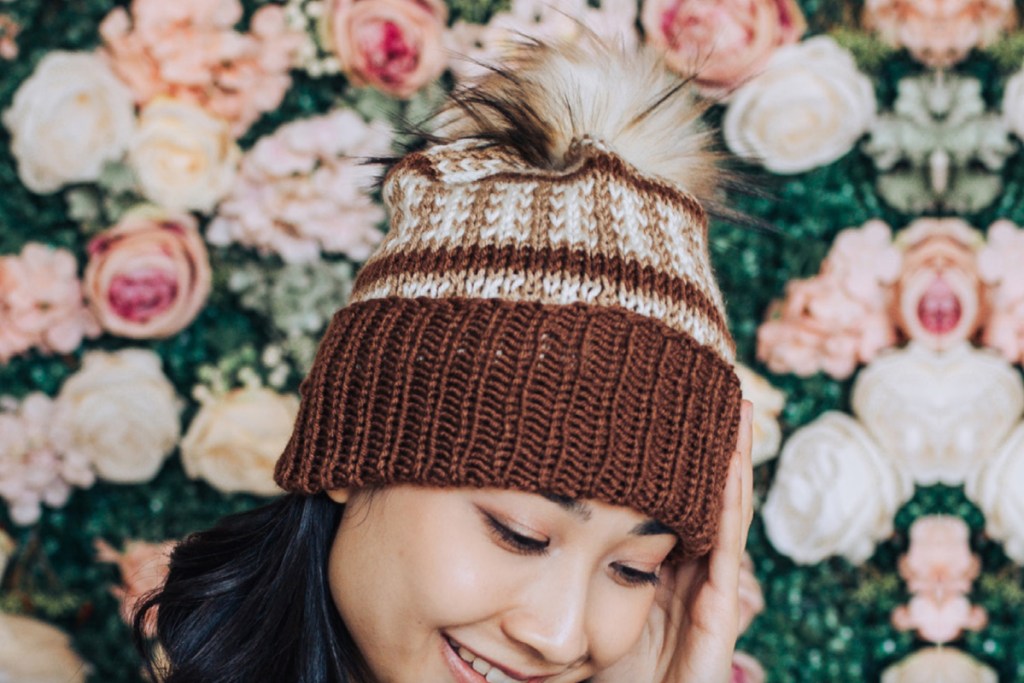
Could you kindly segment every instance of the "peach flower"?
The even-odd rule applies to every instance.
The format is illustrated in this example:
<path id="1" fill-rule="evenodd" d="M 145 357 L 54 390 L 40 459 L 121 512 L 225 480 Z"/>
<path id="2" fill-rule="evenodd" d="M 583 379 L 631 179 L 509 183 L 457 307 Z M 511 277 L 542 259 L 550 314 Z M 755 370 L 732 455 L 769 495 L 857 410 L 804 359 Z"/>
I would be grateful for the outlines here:
<path id="1" fill-rule="evenodd" d="M 947 642 L 956 638 L 963 629 L 977 630 L 984 627 L 988 619 L 983 608 L 971 605 L 967 597 L 973 581 L 980 574 L 980 560 L 970 552 L 968 540 L 969 529 L 964 521 L 956 517 L 940 515 L 919 518 L 910 528 L 910 549 L 899 561 L 899 571 L 913 596 L 909 604 L 895 609 L 891 618 L 895 627 L 902 630 L 917 630 L 924 639 L 938 643 Z"/>
<path id="2" fill-rule="evenodd" d="M 337 55 L 341 69 L 356 87 L 370 86 L 390 95 L 405 99 L 439 76 L 446 68 L 447 60 L 442 41 L 447 18 L 447 8 L 442 0 L 333 0 L 330 4 L 326 27 L 331 48 Z"/>
<path id="3" fill-rule="evenodd" d="M 126 214 L 118 224 L 93 238 L 88 245 L 90 259 L 85 273 L 84 284 L 89 303 L 104 329 L 114 334 L 135 339 L 162 338 L 177 333 L 192 321 L 204 304 L 211 288 L 211 270 L 206 249 L 193 217 L 186 213 L 167 213 L 153 207 L 141 207 Z"/>
<path id="4" fill-rule="evenodd" d="M 734 368 L 740 380 L 742 397 L 753 404 L 753 436 L 752 459 L 755 466 L 774 458 L 778 453 L 781 443 L 781 427 L 779 423 L 779 416 L 785 406 L 786 396 L 783 392 L 773 386 L 763 377 L 741 363 L 737 363 Z"/>
<path id="5" fill-rule="evenodd" d="M 757 74 L 778 46 L 797 42 L 808 26 L 795 0 L 646 0 L 642 6 L 641 20 L 648 42 L 664 53 L 668 67 L 684 75 L 698 73 L 696 81 L 699 85 L 717 90 L 728 90 Z"/>
<path id="6" fill-rule="evenodd" d="M 21 30 L 21 26 L 10 16 L 6 14 L 0 14 L 0 59 L 7 60 L 13 60 L 18 56 L 19 50 L 17 42 L 17 37 Z"/>
<path id="7" fill-rule="evenodd" d="M 884 41 L 892 45 L 907 48 L 917 60 L 932 68 L 947 68 L 963 60 L 973 48 L 989 45 L 1016 22 L 1013 0 L 866 0 L 863 19 L 867 27 L 875 30 Z"/>
<path id="8" fill-rule="evenodd" d="M 94 544 L 98 561 L 117 564 L 122 577 L 122 585 L 111 589 L 112 594 L 121 602 L 120 614 L 125 623 L 131 624 L 136 610 L 149 592 L 161 587 L 166 579 L 169 569 L 170 556 L 177 542 L 167 541 L 160 543 L 153 543 L 138 541 L 128 541 L 123 552 L 119 552 L 102 539 L 95 539 Z M 148 612 L 145 627 L 146 634 L 151 637 L 155 635 L 156 623 L 156 610 Z"/>
<path id="9" fill-rule="evenodd" d="M 0 402 L 0 496 L 7 504 L 10 517 L 16 524 L 28 525 L 40 520 L 42 503 L 54 508 L 63 506 L 67 501 L 73 487 L 90 487 L 96 478 L 90 460 L 78 454 L 64 452 L 54 444 L 50 429 L 54 414 L 54 402 L 42 392 L 29 393 L 19 404 L 4 398 Z"/>
<path id="10" fill-rule="evenodd" d="M 978 252 L 978 268 L 981 278 L 989 287 L 990 314 L 985 326 L 982 339 L 984 344 L 999 351 L 1011 363 L 1024 362 L 1024 270 L 1019 265 L 1024 262 L 1024 231 L 1007 220 L 996 221 L 989 229 L 986 246 Z"/>
<path id="11" fill-rule="evenodd" d="M 383 236 L 377 226 L 385 219 L 384 209 L 371 198 L 370 191 L 378 172 L 377 168 L 360 162 L 361 158 L 387 155 L 390 150 L 392 132 L 381 122 L 366 124 L 358 114 L 340 108 L 326 115 L 285 124 L 269 136 L 260 139 L 242 160 L 236 182 L 218 209 L 218 214 L 207 230 L 207 240 L 216 245 L 238 243 L 279 254 L 288 263 L 318 260 L 322 251 L 345 254 L 358 261 L 364 261 Z"/>
<path id="12" fill-rule="evenodd" d="M 925 218 L 916 221 L 898 236 L 897 244 L 905 249 L 902 269 L 895 291 L 893 316 L 902 331 L 909 337 L 936 351 L 943 351 L 974 335 L 984 318 L 982 285 L 976 261 L 976 250 L 983 244 L 983 237 L 961 219 L 939 219 Z"/>
<path id="13" fill-rule="evenodd" d="M 790 372 L 806 377 L 820 370 L 838 379 L 848 377 L 859 363 L 868 363 L 879 351 L 896 343 L 895 327 L 889 315 L 890 287 L 899 273 L 900 253 L 891 243 L 889 227 L 880 221 L 870 221 L 861 227 L 844 230 L 837 237 L 817 277 L 789 282 L 784 301 L 775 303 L 769 311 L 768 318 L 758 329 L 758 357 L 774 373 Z"/>
<path id="14" fill-rule="evenodd" d="M 20 254 L 0 257 L 0 363 L 5 363 L 13 356 L 35 347 L 44 352 L 70 353 L 79 347 L 84 337 L 94 337 L 100 333 L 99 325 L 83 303 L 82 286 L 77 276 L 77 263 L 70 251 L 37 243 L 27 243 Z"/>
<path id="15" fill-rule="evenodd" d="M 237 0 L 133 0 L 130 14 L 123 8 L 113 9 L 99 26 L 111 67 L 132 90 L 138 103 L 143 105 L 159 96 L 167 96 L 199 105 L 218 117 L 230 122 L 234 137 L 242 135 L 261 114 L 277 107 L 291 83 L 288 71 L 303 40 L 302 36 L 287 29 L 282 6 L 266 5 L 255 11 L 250 23 L 251 33 L 242 34 L 233 29 L 242 17 L 242 4 Z"/>

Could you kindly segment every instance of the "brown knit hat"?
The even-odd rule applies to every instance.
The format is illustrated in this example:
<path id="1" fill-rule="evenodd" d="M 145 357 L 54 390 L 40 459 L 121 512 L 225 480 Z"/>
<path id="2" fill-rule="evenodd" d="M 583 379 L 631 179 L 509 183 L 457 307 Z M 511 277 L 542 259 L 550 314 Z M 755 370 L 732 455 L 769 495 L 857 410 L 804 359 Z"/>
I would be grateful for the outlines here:
<path id="1" fill-rule="evenodd" d="M 571 47 L 532 46 L 512 61 L 513 67 L 456 94 L 443 114 L 445 141 L 400 160 L 384 181 L 384 200 L 390 211 L 390 233 L 358 275 L 350 304 L 334 316 L 306 381 L 295 431 L 276 468 L 276 480 L 285 490 L 304 493 L 405 483 L 516 489 L 629 506 L 665 523 L 679 534 L 684 555 L 699 555 L 710 549 L 718 521 L 720 498 L 738 429 L 741 388 L 732 367 L 734 348 L 707 253 L 707 217 L 697 198 L 713 188 L 713 163 L 695 104 L 681 86 L 650 53 L 627 54 L 589 38 Z"/>

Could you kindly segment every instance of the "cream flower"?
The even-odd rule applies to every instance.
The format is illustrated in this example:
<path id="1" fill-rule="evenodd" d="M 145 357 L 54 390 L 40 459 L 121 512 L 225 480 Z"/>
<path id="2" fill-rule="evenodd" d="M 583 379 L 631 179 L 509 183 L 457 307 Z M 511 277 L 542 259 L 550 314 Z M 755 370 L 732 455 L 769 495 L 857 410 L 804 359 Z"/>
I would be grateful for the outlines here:
<path id="1" fill-rule="evenodd" d="M 211 244 L 224 245 L 234 242 L 279 254 L 288 263 L 316 261 L 322 251 L 345 254 L 357 261 L 365 260 L 384 235 L 376 226 L 386 218 L 383 208 L 369 195 L 379 169 L 360 162 L 362 158 L 382 156 L 390 153 L 391 130 L 379 122 L 367 125 L 358 114 L 341 108 L 329 114 L 286 124 L 269 136 L 260 139 L 242 160 L 238 178 L 207 231 L 207 238 Z"/>
<path id="2" fill-rule="evenodd" d="M 777 454 L 781 443 L 781 428 L 777 419 L 785 405 L 786 395 L 774 387 L 764 378 L 743 364 L 737 364 L 734 368 L 740 379 L 743 398 L 753 403 L 753 442 L 752 455 L 754 466 L 772 459 Z"/>
<path id="3" fill-rule="evenodd" d="M 754 78 L 737 90 L 727 110 L 723 123 L 725 140 L 734 153 L 763 164 L 768 170 L 781 174 L 798 173 L 833 162 L 848 152 L 873 122 L 876 112 L 876 102 L 871 81 L 858 71 L 851 55 L 828 36 L 817 36 L 798 44 L 783 46 L 776 51 L 762 74 Z"/>
<path id="4" fill-rule="evenodd" d="M 895 511 L 909 499 L 913 488 L 909 478 L 894 467 L 858 423 L 847 415 L 829 411 L 795 433 L 786 443 L 779 458 L 779 466 L 761 514 L 768 537 L 776 549 L 802 564 L 813 564 L 833 555 L 840 555 L 856 565 L 867 560 L 874 551 L 875 543 L 891 535 Z"/>
<path id="5" fill-rule="evenodd" d="M 995 353 L 974 348 L 964 342 L 948 351 L 937 353 L 918 343 L 912 343 L 905 348 L 882 355 L 860 373 L 852 391 L 852 409 L 887 454 L 920 485 L 940 484 L 959 485 L 973 466 L 993 452 L 1024 412 L 1024 387 L 1017 372 Z"/>
<path id="6" fill-rule="evenodd" d="M 0 529 L 0 581 L 1 583 L 8 563 L 15 550 L 16 546 L 12 538 L 2 529 Z"/>
<path id="7" fill-rule="evenodd" d="M 1007 81 L 1004 90 L 1004 95 L 1002 103 L 1002 115 L 1007 128 L 1013 132 L 1018 138 L 1024 138 L 1024 70 L 1020 70 Z"/>
<path id="8" fill-rule="evenodd" d="M 1014 429 L 992 457 L 969 474 L 966 481 L 965 492 L 968 498 L 981 509 L 985 517 L 987 535 L 1002 542 L 1005 554 L 1018 564 L 1024 564 L 1024 497 L 1019 494 L 1024 486 L 1024 424 Z"/>
<path id="9" fill-rule="evenodd" d="M 180 433 L 179 404 L 173 387 L 161 370 L 161 359 L 153 352 L 141 349 L 127 349 L 112 353 L 93 351 L 86 354 L 80 370 L 66 380 L 57 398 L 53 437 L 60 452 L 78 454 L 90 460 L 101 478 L 118 483 L 137 483 L 152 480 L 176 444 Z"/>
<path id="10" fill-rule="evenodd" d="M 953 648 L 932 647 L 917 651 L 884 671 L 880 683 L 998 683 L 998 678 L 995 671 L 962 652 Z"/>
<path id="11" fill-rule="evenodd" d="M 12 107 L 3 114 L 3 122 L 11 132 L 11 150 L 18 162 L 19 177 L 30 190 L 39 193 L 51 192 L 68 183 L 96 180 L 105 162 L 119 159 L 129 144 L 135 124 L 133 99 L 129 90 L 117 79 L 99 56 L 89 53 L 54 51 L 46 54 L 33 73 L 16 91 Z"/>
<path id="12" fill-rule="evenodd" d="M 456 57 L 449 66 L 459 82 L 475 79 L 489 72 L 487 66 L 502 66 L 509 56 L 524 40 L 533 39 L 548 43 L 578 40 L 584 30 L 592 31 L 602 38 L 627 50 L 635 48 L 639 40 L 636 29 L 637 3 L 633 0 L 601 0 L 599 8 L 591 6 L 586 0 L 562 0 L 556 5 L 545 0 L 512 0 L 509 9 L 495 13 L 486 25 L 472 24 L 462 20 L 456 21 L 445 37 Z"/>
<path id="13" fill-rule="evenodd" d="M 203 406 L 190 425 L 181 443 L 182 462 L 188 477 L 204 479 L 223 493 L 244 492 L 267 496 L 282 493 L 273 478 L 274 467 L 291 434 L 299 405 L 298 397 L 279 394 L 266 388 L 258 387 L 236 390 L 214 399 Z"/>
<path id="14" fill-rule="evenodd" d="M 37 619 L 19 615 L 0 613 L 0 680 L 21 683 L 84 683 L 91 669 L 72 649 L 70 638 L 57 628 Z"/>
<path id="15" fill-rule="evenodd" d="M 194 210 L 208 213 L 231 187 L 241 153 L 225 121 L 215 118 L 198 106 L 184 101 L 157 98 L 144 108 L 129 153 L 129 162 L 137 176 L 143 192 L 149 199 L 169 210 Z"/>

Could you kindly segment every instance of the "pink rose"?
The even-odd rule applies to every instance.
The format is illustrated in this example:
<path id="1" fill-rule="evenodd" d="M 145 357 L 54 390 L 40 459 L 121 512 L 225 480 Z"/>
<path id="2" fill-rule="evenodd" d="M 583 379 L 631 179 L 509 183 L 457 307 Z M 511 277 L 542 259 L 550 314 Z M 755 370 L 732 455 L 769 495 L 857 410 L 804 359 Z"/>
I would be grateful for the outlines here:
<path id="1" fill-rule="evenodd" d="M 1002 220 L 993 224 L 988 230 L 987 243 L 978 253 L 978 270 L 981 278 L 989 288 L 989 300 L 991 311 L 985 325 L 982 339 L 984 344 L 999 351 L 1009 362 L 1016 363 L 1024 359 L 1024 270 L 1019 266 L 1024 260 L 1024 231 L 1008 221 Z"/>
<path id="2" fill-rule="evenodd" d="M 738 651 L 733 654 L 731 683 L 764 683 L 766 675 L 762 667 L 758 661 L 751 656 L 743 652 Z"/>
<path id="3" fill-rule="evenodd" d="M 170 556 L 177 542 L 150 543 L 138 541 L 127 541 L 124 552 L 118 552 L 104 540 L 98 538 L 94 543 L 98 561 L 117 564 L 122 577 L 122 585 L 111 589 L 112 594 L 122 603 L 120 613 L 123 620 L 130 625 L 137 609 L 148 593 L 161 587 L 166 579 L 169 569 Z M 148 612 L 144 631 L 151 637 L 155 635 L 156 623 L 156 610 Z"/>
<path id="4" fill-rule="evenodd" d="M 99 325 L 83 303 L 82 286 L 77 275 L 77 263 L 71 252 L 37 243 L 27 243 L 19 254 L 0 257 L 0 363 L 5 363 L 13 356 L 35 347 L 44 352 L 68 353 L 75 350 L 86 336 L 93 337 L 99 334 Z"/>
<path id="5" fill-rule="evenodd" d="M 920 219 L 899 235 L 899 243 L 906 246 L 902 268 L 895 292 L 893 316 L 900 328 L 909 338 L 920 341 L 933 350 L 942 351 L 973 336 L 984 319 L 982 284 L 978 270 L 975 251 L 982 242 L 982 236 L 960 219 Z"/>
<path id="6" fill-rule="evenodd" d="M 670 68 L 684 75 L 697 72 L 697 84 L 717 90 L 734 88 L 760 71 L 777 48 L 797 41 L 806 29 L 806 22 L 795 0 L 648 0 L 643 4 L 641 19 L 647 42 L 665 53 L 665 58 Z"/>
<path id="7" fill-rule="evenodd" d="M 89 303 L 104 329 L 114 334 L 137 339 L 166 337 L 175 334 L 191 322 L 204 304 L 211 288 L 211 270 L 206 249 L 193 217 L 186 213 L 167 213 L 151 207 L 144 207 L 128 213 L 119 224 L 96 236 L 88 245 L 90 259 L 85 274 L 84 283 Z"/>
<path id="8" fill-rule="evenodd" d="M 1016 22 L 1013 0 L 866 0 L 863 19 L 865 26 L 876 31 L 883 40 L 892 45 L 907 48 L 918 61 L 935 68 L 945 68 L 962 61 L 973 48 L 989 45 Z"/>
<path id="9" fill-rule="evenodd" d="M 13 60 L 18 56 L 19 50 L 17 43 L 17 37 L 21 30 L 21 26 L 8 15 L 4 14 L 0 14 L 0 59 L 7 60 Z"/>
<path id="10" fill-rule="evenodd" d="M 396 97 L 407 98 L 444 71 L 447 61 L 443 48 L 442 39 L 447 17 L 447 8 L 441 0 L 334 0 L 330 10 L 329 23 L 333 50 L 338 57 L 341 69 L 356 87 L 370 86 Z"/>

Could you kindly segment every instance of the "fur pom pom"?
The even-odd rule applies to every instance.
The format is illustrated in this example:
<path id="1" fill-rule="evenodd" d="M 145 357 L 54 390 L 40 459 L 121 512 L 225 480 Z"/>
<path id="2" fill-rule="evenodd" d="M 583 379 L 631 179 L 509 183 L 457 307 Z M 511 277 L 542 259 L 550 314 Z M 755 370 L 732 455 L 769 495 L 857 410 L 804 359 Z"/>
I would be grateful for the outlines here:
<path id="1" fill-rule="evenodd" d="M 564 168 L 574 160 L 569 156 L 574 142 L 586 137 L 595 138 L 642 172 L 667 179 L 703 202 L 714 204 L 713 195 L 723 176 L 717 165 L 722 155 L 710 150 L 712 135 L 700 118 L 709 105 L 697 99 L 686 80 L 671 74 L 656 53 L 649 49 L 629 50 L 606 42 L 587 31 L 576 43 L 552 45 L 536 41 L 519 44 L 504 66 L 495 69 L 475 83 L 456 90 L 439 116 L 441 125 L 436 135 L 444 142 L 473 139 L 514 148 L 528 164 L 547 169 Z"/>

